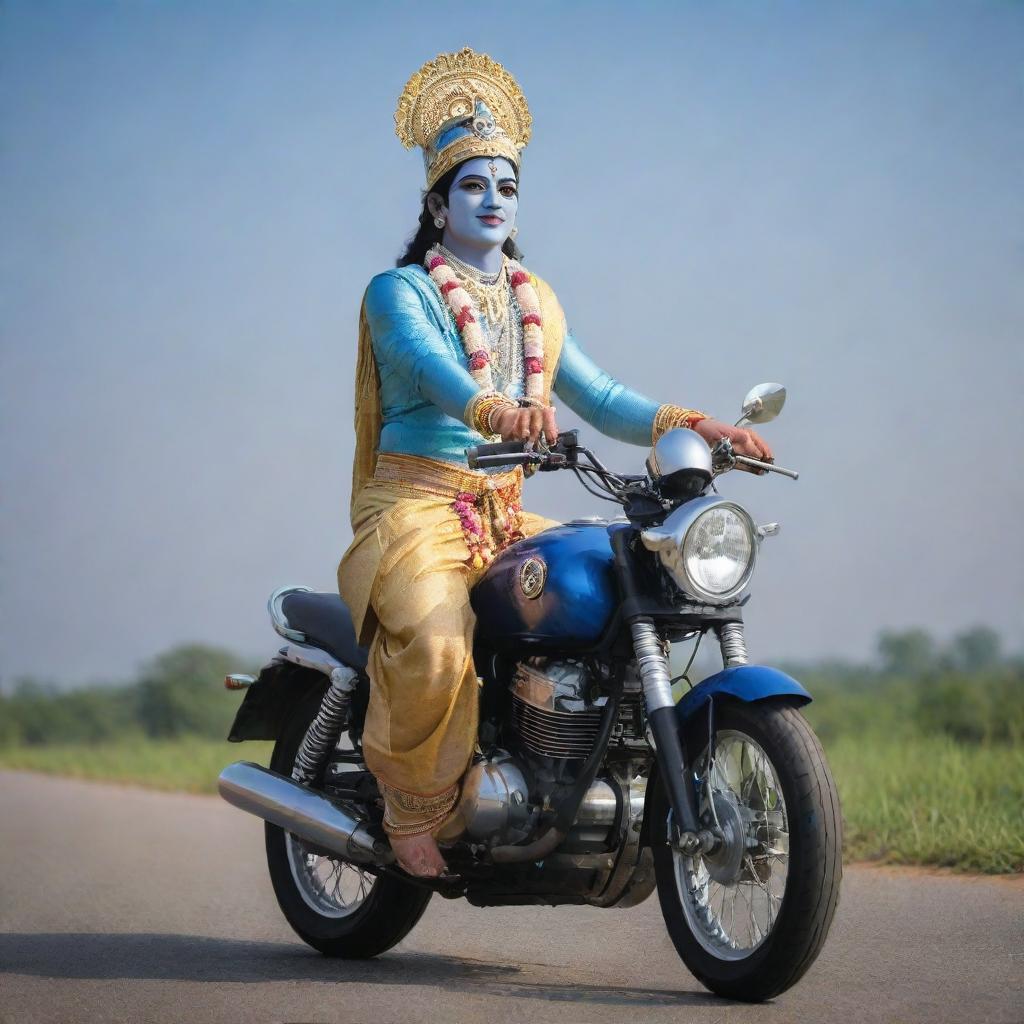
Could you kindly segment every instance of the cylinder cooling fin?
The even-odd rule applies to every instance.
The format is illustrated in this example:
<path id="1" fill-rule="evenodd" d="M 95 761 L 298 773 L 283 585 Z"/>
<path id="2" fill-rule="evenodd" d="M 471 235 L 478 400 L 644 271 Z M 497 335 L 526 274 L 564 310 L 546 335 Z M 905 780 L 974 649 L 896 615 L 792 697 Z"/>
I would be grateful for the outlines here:
<path id="1" fill-rule="evenodd" d="M 511 685 L 513 724 L 524 746 L 533 753 L 553 758 L 584 759 L 590 754 L 599 733 L 606 698 L 588 701 L 588 677 L 584 668 L 574 662 L 548 662 L 543 664 L 524 662 L 518 666 Z"/>
<path id="2" fill-rule="evenodd" d="M 529 704 L 513 693 L 513 721 L 523 743 L 531 751 L 539 755 L 558 758 L 585 759 L 593 747 L 599 731 L 601 719 L 601 709 L 577 712 L 556 712 L 538 708 Z"/>

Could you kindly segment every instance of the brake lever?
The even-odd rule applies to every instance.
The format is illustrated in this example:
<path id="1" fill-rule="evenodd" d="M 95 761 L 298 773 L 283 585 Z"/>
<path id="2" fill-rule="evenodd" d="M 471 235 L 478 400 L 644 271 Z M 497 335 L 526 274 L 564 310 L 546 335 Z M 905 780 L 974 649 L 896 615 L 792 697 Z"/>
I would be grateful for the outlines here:
<path id="1" fill-rule="evenodd" d="M 578 432 L 574 429 L 560 433 L 554 445 L 548 445 L 542 433 L 538 440 L 538 446 L 543 454 L 544 460 L 539 466 L 539 471 L 552 471 L 573 466 L 577 463 Z"/>

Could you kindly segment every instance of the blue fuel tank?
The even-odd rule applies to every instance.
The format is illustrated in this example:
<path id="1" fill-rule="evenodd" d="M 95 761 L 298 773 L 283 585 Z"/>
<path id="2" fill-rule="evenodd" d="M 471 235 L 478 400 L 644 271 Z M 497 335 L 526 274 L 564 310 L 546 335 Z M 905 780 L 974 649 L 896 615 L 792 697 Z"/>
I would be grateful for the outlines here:
<path id="1" fill-rule="evenodd" d="M 497 557 L 471 592 L 470 601 L 478 621 L 477 634 L 499 649 L 511 643 L 563 650 L 593 646 L 608 625 L 619 602 L 609 535 L 616 530 L 628 528 L 628 523 L 598 520 L 568 522 L 511 545 Z"/>

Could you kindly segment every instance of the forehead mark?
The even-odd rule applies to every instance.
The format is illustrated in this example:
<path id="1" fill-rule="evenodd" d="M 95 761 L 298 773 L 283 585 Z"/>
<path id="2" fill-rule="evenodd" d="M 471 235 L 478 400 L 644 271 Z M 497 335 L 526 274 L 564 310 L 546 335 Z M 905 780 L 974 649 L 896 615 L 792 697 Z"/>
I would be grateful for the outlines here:
<path id="1" fill-rule="evenodd" d="M 486 181 L 486 174 L 481 170 L 470 170 L 469 165 L 475 168 L 486 167 L 492 178 L 503 172 L 506 166 L 514 173 L 514 169 L 506 157 L 478 157 L 470 160 L 464 165 L 462 173 L 452 182 L 453 186 L 458 184 L 467 177 L 478 177 Z M 518 185 L 517 179 L 512 177 L 502 180 L 510 180 Z"/>

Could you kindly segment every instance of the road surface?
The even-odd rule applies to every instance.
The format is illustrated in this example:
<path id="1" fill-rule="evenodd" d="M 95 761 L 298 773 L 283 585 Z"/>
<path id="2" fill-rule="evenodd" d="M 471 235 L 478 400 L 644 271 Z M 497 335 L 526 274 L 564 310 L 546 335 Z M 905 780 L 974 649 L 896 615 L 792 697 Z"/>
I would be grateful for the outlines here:
<path id="1" fill-rule="evenodd" d="M 217 799 L 0 771 L 0 1020 L 3 1024 L 77 1021 L 373 1024 L 447 1022 L 659 1022 L 719 1024 L 795 1022 L 1019 1024 L 1024 1021 L 1024 881 L 972 878 L 854 866 L 846 870 L 840 907 L 826 948 L 800 984 L 768 1005 L 752 1006 L 717 999 L 704 991 L 677 959 L 663 926 L 656 898 L 625 912 L 572 907 L 483 909 L 435 898 L 421 922 L 400 946 L 374 962 L 326 960 L 296 939 L 277 910 L 262 858 L 262 823 Z"/>

